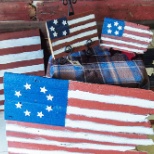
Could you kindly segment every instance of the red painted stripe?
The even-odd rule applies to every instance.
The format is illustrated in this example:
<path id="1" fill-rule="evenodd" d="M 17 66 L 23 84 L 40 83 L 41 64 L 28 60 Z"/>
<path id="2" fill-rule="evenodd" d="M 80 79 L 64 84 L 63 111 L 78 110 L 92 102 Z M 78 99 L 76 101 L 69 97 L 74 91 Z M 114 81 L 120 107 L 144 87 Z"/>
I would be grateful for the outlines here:
<path id="1" fill-rule="evenodd" d="M 83 100 L 78 101 L 77 99 L 69 98 L 69 106 L 78 106 L 80 108 L 86 108 L 88 107 L 90 109 L 96 109 L 103 110 L 107 111 L 112 109 L 112 111 L 126 112 L 127 110 L 127 113 L 131 113 L 145 115 L 148 113 L 149 114 L 154 114 L 154 110 L 153 109 L 149 109 L 143 108 L 132 106 L 124 105 L 112 104 L 108 104 L 104 102 L 105 103 L 101 102 L 102 103 L 94 101 L 93 102 L 89 101 Z"/>
<path id="2" fill-rule="evenodd" d="M 147 26 L 135 23 L 131 22 L 125 22 L 125 25 L 128 26 L 133 27 L 138 29 L 149 30 L 150 29 L 149 26 Z"/>
<path id="3" fill-rule="evenodd" d="M 123 50 L 123 49 L 121 49 L 121 47 L 130 48 L 130 50 L 132 49 L 135 49 L 135 50 L 142 50 L 142 52 L 141 51 L 139 53 L 141 52 L 142 53 L 142 52 L 145 52 L 148 49 L 145 47 L 145 48 L 134 46 L 133 45 L 127 45 L 122 43 L 116 43 L 117 42 L 103 41 L 102 46 L 106 46 L 104 44 L 108 44 L 112 46 L 114 45 L 119 47 L 116 48 L 120 50 Z M 147 47 L 148 47 L 148 46 Z M 111 47 L 110 47 L 111 48 Z M 112 48 L 113 48 L 113 47 Z M 131 51 L 130 51 L 131 52 Z M 132 52 L 133 52 L 133 51 Z M 135 51 L 134 52 L 135 52 Z"/>
<path id="4" fill-rule="evenodd" d="M 3 66 L 1 68 L 2 70 L 15 68 L 24 67 L 36 65 L 43 64 L 43 58 L 39 59 L 29 60 L 22 61 L 12 62 L 7 64 L 3 64 Z"/>
<path id="5" fill-rule="evenodd" d="M 150 90 L 146 90 L 137 88 L 131 88 L 116 86 L 108 85 L 102 84 L 104 85 L 96 84 L 86 83 L 74 81 L 70 81 L 69 84 L 70 82 L 69 86 L 69 90 L 77 90 L 77 89 L 81 91 L 89 92 L 98 94 L 109 95 L 115 95 L 129 97 L 133 98 L 137 98 L 149 100 L 154 100 L 154 92 Z"/>
<path id="6" fill-rule="evenodd" d="M 49 151 L 59 150 L 71 152 L 77 152 L 86 153 L 101 154 L 99 153 L 112 154 L 110 153 L 115 154 L 146 154 L 146 152 L 130 151 L 120 152 L 122 151 L 108 150 L 99 150 L 87 149 L 71 148 L 64 147 L 54 146 L 49 145 L 35 144 L 26 143 L 14 142 L 8 142 L 8 146 L 11 147 L 16 147 L 18 149 L 28 149 L 39 150 L 37 151 L 42 150 L 46 151 L 51 150 Z"/>
<path id="7" fill-rule="evenodd" d="M 127 42 L 131 42 L 141 44 L 146 45 L 149 43 L 143 42 L 145 41 L 135 40 L 130 38 L 122 37 L 111 36 L 103 34 L 101 36 L 106 38 L 110 38 L 115 40 L 119 40 Z M 102 41 L 103 41 L 103 40 L 102 39 Z"/>
<path id="8" fill-rule="evenodd" d="M 39 45 L 32 45 L 28 46 L 16 47 L 12 48 L 0 49 L 0 56 L 10 54 L 16 54 L 25 52 L 36 51 L 41 49 L 41 44 Z"/>
<path id="9" fill-rule="evenodd" d="M 80 115 L 76 115 L 70 114 L 71 115 L 67 115 L 66 118 L 71 120 L 76 121 L 83 120 L 81 121 L 91 122 L 99 124 L 107 124 L 117 126 L 139 126 L 144 127 L 151 128 L 151 126 L 150 122 L 127 122 L 112 120 L 108 119 L 104 119 L 89 117 L 84 116 Z"/>
<path id="10" fill-rule="evenodd" d="M 0 95 L 4 94 L 4 91 L 2 90 L 0 90 Z"/>
<path id="11" fill-rule="evenodd" d="M 74 137 L 75 138 L 70 138 L 56 137 L 52 136 L 38 135 L 25 133 L 15 132 L 7 131 L 7 137 L 14 137 L 26 139 L 35 139 L 37 140 L 38 138 L 47 140 L 52 141 L 62 142 L 77 143 L 91 143 L 96 144 L 111 145 L 120 145 L 135 146 L 132 144 L 122 144 L 110 142 L 103 142 L 90 140 L 84 139 L 78 139 Z"/>
<path id="12" fill-rule="evenodd" d="M 51 131 L 49 130 L 62 131 L 68 131 L 82 133 L 82 132 L 87 133 L 97 134 L 102 135 L 106 135 L 115 136 L 127 138 L 142 139 L 140 138 L 144 139 L 147 139 L 147 135 L 139 134 L 134 134 L 122 133 L 106 132 L 99 131 L 89 130 L 83 129 L 63 127 L 54 126 L 48 125 L 36 124 L 24 122 L 10 121 L 6 121 L 8 125 L 9 124 L 13 124 L 24 127 L 34 128 L 38 129 L 38 128 L 40 129 L 47 130 Z"/>
<path id="13" fill-rule="evenodd" d="M 130 30 L 124 30 L 124 33 L 127 34 L 138 36 L 144 38 L 148 38 L 148 39 L 152 38 L 152 35 L 150 34 L 143 33 L 139 32 L 135 32 Z M 134 40 L 135 40 L 135 39 L 134 38 Z"/>
<path id="14" fill-rule="evenodd" d="M 8 144 L 9 147 L 16 147 L 18 149 L 31 149 L 36 150 L 40 151 L 38 150 L 44 150 L 46 151 L 51 150 L 49 151 L 60 150 L 69 152 L 73 152 L 88 153 L 94 153 L 105 152 L 105 153 L 106 154 L 106 152 L 107 150 L 88 149 L 84 148 L 86 149 L 78 148 L 73 148 L 58 146 L 50 145 L 36 144 L 36 143 L 34 144 L 28 143 L 12 142 L 9 141 Z M 109 149 L 110 153 L 111 151 Z M 117 152 L 115 153 L 117 154 Z M 113 152 L 112 154 L 114 154 Z M 41 141 L 40 142 L 41 144 Z M 70 144 L 71 146 L 71 143 Z"/>
<path id="15" fill-rule="evenodd" d="M 15 39 L 19 38 L 23 38 L 35 36 L 40 36 L 39 31 L 40 30 L 37 29 L 33 30 L 28 30 L 15 32 L 3 33 L 0 35 L 0 41 L 5 40 L 14 39 L 17 38 Z"/>

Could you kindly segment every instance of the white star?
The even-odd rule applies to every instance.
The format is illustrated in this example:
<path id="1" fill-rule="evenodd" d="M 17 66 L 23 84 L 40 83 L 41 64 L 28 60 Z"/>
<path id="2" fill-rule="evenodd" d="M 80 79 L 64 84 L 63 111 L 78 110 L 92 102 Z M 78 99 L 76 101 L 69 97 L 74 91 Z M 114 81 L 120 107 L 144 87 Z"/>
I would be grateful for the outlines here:
<path id="1" fill-rule="evenodd" d="M 16 105 L 15 103 L 16 107 L 17 108 L 21 108 L 22 106 L 22 105 L 19 101 Z"/>
<path id="2" fill-rule="evenodd" d="M 118 35 L 120 33 L 117 31 L 115 31 L 115 35 Z"/>
<path id="3" fill-rule="evenodd" d="M 41 112 L 37 112 L 37 116 L 39 116 L 41 118 L 44 116 L 42 112 L 41 110 Z"/>
<path id="4" fill-rule="evenodd" d="M 54 97 L 49 94 L 47 97 L 46 95 L 47 99 L 47 100 L 51 100 L 51 102 L 53 98 Z"/>
<path id="5" fill-rule="evenodd" d="M 107 27 L 110 28 L 113 26 L 110 24 L 108 24 Z"/>
<path id="6" fill-rule="evenodd" d="M 55 32 L 53 33 L 54 37 L 57 37 L 58 33 Z"/>
<path id="7" fill-rule="evenodd" d="M 21 95 L 20 91 L 15 91 L 15 96 L 20 97 Z"/>
<path id="8" fill-rule="evenodd" d="M 122 26 L 118 26 L 118 30 L 122 30 Z"/>
<path id="9" fill-rule="evenodd" d="M 40 92 L 46 93 L 46 91 L 49 91 L 44 87 L 40 87 L 41 91 Z"/>
<path id="10" fill-rule="evenodd" d="M 55 31 L 55 29 L 52 25 L 50 28 L 51 31 Z"/>
<path id="11" fill-rule="evenodd" d="M 31 112 L 27 110 L 23 113 L 25 113 L 25 116 L 30 116 L 30 114 Z"/>
<path id="12" fill-rule="evenodd" d="M 48 112 L 52 111 L 52 106 L 47 106 L 46 109 Z"/>
<path id="13" fill-rule="evenodd" d="M 67 31 L 65 31 L 67 30 L 63 31 L 63 35 L 67 36 L 65 35 L 67 35 Z"/>
<path id="14" fill-rule="evenodd" d="M 112 30 L 110 29 L 107 31 L 110 35 L 112 32 Z"/>
<path id="15" fill-rule="evenodd" d="M 55 19 L 53 23 L 56 25 L 58 23 L 57 19 L 56 21 Z"/>
<path id="16" fill-rule="evenodd" d="M 24 86 L 26 89 L 26 90 L 31 89 L 31 84 L 26 83 Z"/>
<path id="17" fill-rule="evenodd" d="M 116 21 L 115 23 L 114 21 L 114 26 L 118 26 L 119 23 Z"/>
<path id="18" fill-rule="evenodd" d="M 67 24 L 66 20 L 63 20 L 62 23 L 64 26 Z"/>

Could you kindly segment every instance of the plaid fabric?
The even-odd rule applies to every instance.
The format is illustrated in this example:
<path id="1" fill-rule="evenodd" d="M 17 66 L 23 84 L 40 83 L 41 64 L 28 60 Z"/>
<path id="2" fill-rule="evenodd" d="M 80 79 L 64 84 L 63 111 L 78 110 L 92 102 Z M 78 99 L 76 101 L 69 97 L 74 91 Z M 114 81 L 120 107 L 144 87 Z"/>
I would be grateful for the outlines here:
<path id="1" fill-rule="evenodd" d="M 112 56 L 111 55 L 109 51 L 102 51 L 102 49 L 98 46 L 97 46 L 92 49 L 92 54 L 88 56 L 87 55 L 85 51 L 82 51 L 71 54 L 69 58 L 73 61 L 77 61 L 82 65 L 76 65 L 70 64 L 67 60 L 65 64 L 61 64 L 61 59 L 59 59 L 53 60 L 51 56 L 48 63 L 47 76 L 49 77 L 61 79 L 77 80 L 78 81 L 94 83 L 105 84 L 122 85 L 120 86 L 137 87 L 149 89 L 149 82 L 145 67 L 142 61 L 143 60 L 127 60 L 127 58 L 124 54 L 117 53 Z"/>

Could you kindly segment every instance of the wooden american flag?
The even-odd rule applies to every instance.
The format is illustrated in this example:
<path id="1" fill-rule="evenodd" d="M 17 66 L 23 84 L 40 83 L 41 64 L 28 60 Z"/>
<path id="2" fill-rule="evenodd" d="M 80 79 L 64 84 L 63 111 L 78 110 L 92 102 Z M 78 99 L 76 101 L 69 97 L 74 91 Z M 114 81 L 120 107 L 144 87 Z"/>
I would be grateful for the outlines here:
<path id="1" fill-rule="evenodd" d="M 105 48 L 113 48 L 113 49 L 125 52 L 135 53 L 142 54 L 147 50 L 148 46 L 152 41 L 153 33 L 148 26 L 146 26 L 122 20 L 115 19 L 109 18 L 105 18 L 104 21 L 102 29 L 101 41 L 101 46 Z"/>
<path id="2" fill-rule="evenodd" d="M 36 29 L 34 30 L 30 30 L 14 32 L 4 33 L 0 34 L 0 110 L 4 109 L 3 103 L 4 105 L 3 85 L 3 76 L 4 72 L 8 72 L 25 73 L 34 74 L 42 76 L 44 75 L 44 69 L 43 52 L 41 49 L 41 43 L 39 31 L 40 30 Z"/>
<path id="3" fill-rule="evenodd" d="M 86 45 L 90 40 L 91 44 L 91 47 L 99 44 L 99 42 L 97 30 L 97 25 L 94 13 L 85 12 L 85 13 L 80 14 L 67 17 L 63 17 L 58 19 L 56 19 L 49 21 L 46 22 L 46 28 L 48 36 L 50 48 L 52 53 L 53 57 L 57 58 L 68 55 L 68 52 L 67 52 L 70 46 L 72 48 L 72 52 L 79 51 L 87 49 Z"/>
<path id="4" fill-rule="evenodd" d="M 154 145 L 153 140 L 148 138 L 147 135 L 153 135 L 154 133 L 150 123 L 147 119 L 148 115 L 154 113 L 154 92 L 140 89 L 126 88 L 115 86 L 84 83 L 73 81 L 52 79 L 35 76 L 33 76 L 9 73 L 5 73 L 4 78 L 5 106 L 6 132 L 7 133 L 8 149 L 9 153 L 31 154 L 40 153 L 44 154 L 51 153 L 59 154 L 68 153 L 82 153 L 129 154 L 146 154 L 143 152 L 138 152 L 134 150 L 137 145 Z"/>

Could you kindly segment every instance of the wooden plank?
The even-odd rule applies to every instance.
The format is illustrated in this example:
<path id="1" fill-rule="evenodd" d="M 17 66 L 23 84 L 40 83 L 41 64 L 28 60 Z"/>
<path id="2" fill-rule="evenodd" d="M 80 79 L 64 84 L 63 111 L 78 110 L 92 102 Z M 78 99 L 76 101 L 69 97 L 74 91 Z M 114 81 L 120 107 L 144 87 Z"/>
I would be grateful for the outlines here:
<path id="1" fill-rule="evenodd" d="M 0 19 L 1 21 L 12 20 L 30 20 L 29 11 L 29 6 L 27 2 L 0 2 Z"/>

